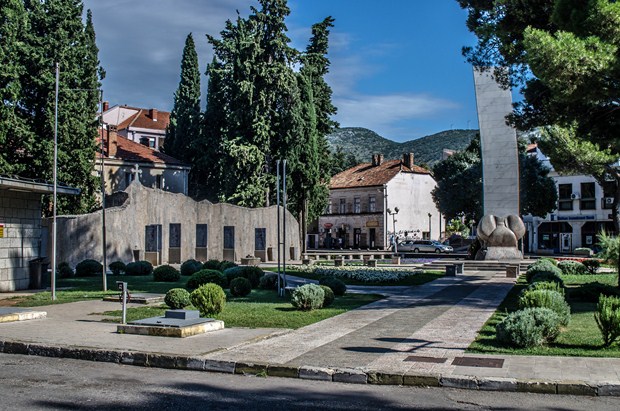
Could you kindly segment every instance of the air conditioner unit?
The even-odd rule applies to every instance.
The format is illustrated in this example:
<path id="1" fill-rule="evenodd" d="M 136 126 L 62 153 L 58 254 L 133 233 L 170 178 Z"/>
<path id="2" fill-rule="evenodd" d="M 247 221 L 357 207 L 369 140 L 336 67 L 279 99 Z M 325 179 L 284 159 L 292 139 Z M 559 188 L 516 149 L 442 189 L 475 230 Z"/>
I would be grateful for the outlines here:
<path id="1" fill-rule="evenodd" d="M 614 198 L 612 197 L 608 197 L 604 198 L 604 201 L 605 205 L 612 205 L 614 200 Z"/>
<path id="2" fill-rule="evenodd" d="M 570 197 L 570 198 L 574 200 L 576 199 L 580 199 L 580 194 L 578 193 L 572 193 Z"/>

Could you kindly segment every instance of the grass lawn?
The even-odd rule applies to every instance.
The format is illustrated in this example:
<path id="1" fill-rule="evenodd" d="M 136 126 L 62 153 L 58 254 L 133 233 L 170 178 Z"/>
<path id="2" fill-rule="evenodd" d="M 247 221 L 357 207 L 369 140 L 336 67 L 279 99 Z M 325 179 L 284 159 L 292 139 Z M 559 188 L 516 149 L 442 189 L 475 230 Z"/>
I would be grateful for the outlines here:
<path id="1" fill-rule="evenodd" d="M 477 338 L 469 348 L 468 352 L 487 353 L 505 353 L 519 355 L 547 355 L 570 356 L 611 357 L 620 357 L 620 343 L 616 342 L 607 348 L 602 348 L 603 340 L 594 318 L 597 303 L 593 303 L 567 300 L 571 306 L 571 320 L 568 326 L 564 328 L 556 341 L 544 347 L 526 349 L 505 347 L 495 340 L 495 327 L 511 312 L 518 310 L 518 296 L 521 290 L 528 286 L 523 276 L 522 276 L 495 313 L 483 327 L 480 331 Z M 563 275 L 562 277 L 568 289 L 567 295 L 570 289 L 586 283 L 597 281 L 604 284 L 617 285 L 617 274 L 598 274 L 596 275 Z"/>
<path id="2" fill-rule="evenodd" d="M 290 297 L 278 297 L 276 291 L 266 290 L 253 290 L 250 295 L 243 297 L 231 297 L 227 291 L 227 300 L 224 310 L 214 318 L 224 321 L 226 327 L 279 328 L 287 328 L 296 329 L 343 313 L 378 300 L 382 296 L 366 294 L 347 294 L 341 297 L 337 297 L 331 306 L 317 310 L 309 311 L 298 311 L 290 303 Z M 127 310 L 127 320 L 132 321 L 149 317 L 162 316 L 167 308 L 166 305 L 155 307 L 147 307 L 131 308 Z M 122 314 L 120 310 L 103 312 L 104 315 L 119 317 L 111 320 L 118 323 Z"/>
<path id="3" fill-rule="evenodd" d="M 372 282 L 364 282 L 356 280 L 338 277 L 341 280 L 348 285 L 384 286 L 412 286 L 419 285 L 438 279 L 446 274 L 442 271 L 424 271 L 424 273 L 412 275 L 398 281 L 386 282 L 385 281 L 379 282 L 378 281 Z M 287 274 L 303 278 L 314 280 L 318 280 L 323 276 L 310 273 L 297 271 L 293 269 L 289 270 L 287 268 Z M 276 269 L 268 269 L 272 271 L 276 271 Z"/>

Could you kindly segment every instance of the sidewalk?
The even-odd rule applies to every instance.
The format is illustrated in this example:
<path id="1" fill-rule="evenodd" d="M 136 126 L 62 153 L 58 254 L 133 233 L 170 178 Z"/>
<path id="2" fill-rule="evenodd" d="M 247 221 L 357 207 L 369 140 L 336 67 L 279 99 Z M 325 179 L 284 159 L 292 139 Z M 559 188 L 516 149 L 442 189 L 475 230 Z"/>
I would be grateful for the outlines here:
<path id="1" fill-rule="evenodd" d="M 296 330 L 232 328 L 182 339 L 122 334 L 116 334 L 116 324 L 103 323 L 97 313 L 120 308 L 116 303 L 94 301 L 38 307 L 36 311 L 47 311 L 47 319 L 0 324 L 0 352 L 65 357 L 160 367 L 236 373 L 246 373 L 358 383 L 437 386 L 475 389 L 594 395 L 620 395 L 620 359 L 600 358 L 547 357 L 465 354 L 465 350 L 511 288 L 514 280 L 505 278 L 505 273 L 471 272 L 455 277 L 445 277 L 418 287 L 386 287 L 381 290 L 386 298 L 358 309 Z M 361 291 L 364 287 L 351 287 Z"/>

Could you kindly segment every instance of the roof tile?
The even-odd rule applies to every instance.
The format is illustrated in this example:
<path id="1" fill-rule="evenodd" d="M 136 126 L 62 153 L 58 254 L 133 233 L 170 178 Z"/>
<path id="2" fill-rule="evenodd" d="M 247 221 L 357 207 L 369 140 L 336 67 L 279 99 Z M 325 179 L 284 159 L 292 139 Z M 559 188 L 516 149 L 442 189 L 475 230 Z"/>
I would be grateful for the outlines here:
<path id="1" fill-rule="evenodd" d="M 412 168 L 407 167 L 399 160 L 387 160 L 378 165 L 373 167 L 372 163 L 365 163 L 359 164 L 351 168 L 333 176 L 330 183 L 330 189 L 376 186 L 385 184 L 401 172 L 405 173 L 426 174 L 430 174 L 430 171 L 414 164 Z"/>

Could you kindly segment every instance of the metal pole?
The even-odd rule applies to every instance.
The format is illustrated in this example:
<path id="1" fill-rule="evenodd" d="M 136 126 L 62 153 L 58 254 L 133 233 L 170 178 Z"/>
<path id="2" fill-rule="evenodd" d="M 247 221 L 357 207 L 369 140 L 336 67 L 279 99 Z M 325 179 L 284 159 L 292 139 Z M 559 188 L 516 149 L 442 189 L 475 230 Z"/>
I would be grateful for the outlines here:
<path id="1" fill-rule="evenodd" d="M 280 160 L 276 160 L 277 174 L 276 182 L 277 188 L 277 268 L 278 278 L 277 285 L 278 295 L 281 295 L 280 272 L 280 251 L 281 247 L 280 226 Z"/>
<path id="2" fill-rule="evenodd" d="M 106 273 L 107 269 L 106 248 L 106 233 L 105 198 L 105 186 L 104 163 L 104 143 L 103 120 L 103 91 L 101 88 L 100 93 L 100 118 L 101 140 L 101 183 L 102 205 L 102 227 L 103 267 L 102 271 L 103 291 L 107 291 L 107 278 Z M 110 149 L 108 146 L 108 153 Z"/>
<path id="3" fill-rule="evenodd" d="M 53 170 L 53 227 L 52 250 L 52 260 L 51 283 L 51 288 L 52 300 L 56 300 L 56 262 L 57 250 L 56 246 L 57 238 L 57 226 L 56 222 L 57 212 L 57 152 L 58 140 L 57 136 L 58 132 L 58 106 L 59 84 L 59 63 L 55 63 L 56 73 L 55 96 L 55 114 L 54 137 L 54 147 Z"/>
<path id="4" fill-rule="evenodd" d="M 287 251 L 286 240 L 286 213 L 287 201 L 286 178 L 286 158 L 283 162 L 283 272 L 284 286 L 282 292 L 282 296 L 285 296 L 284 288 L 286 285 L 286 255 Z"/>

